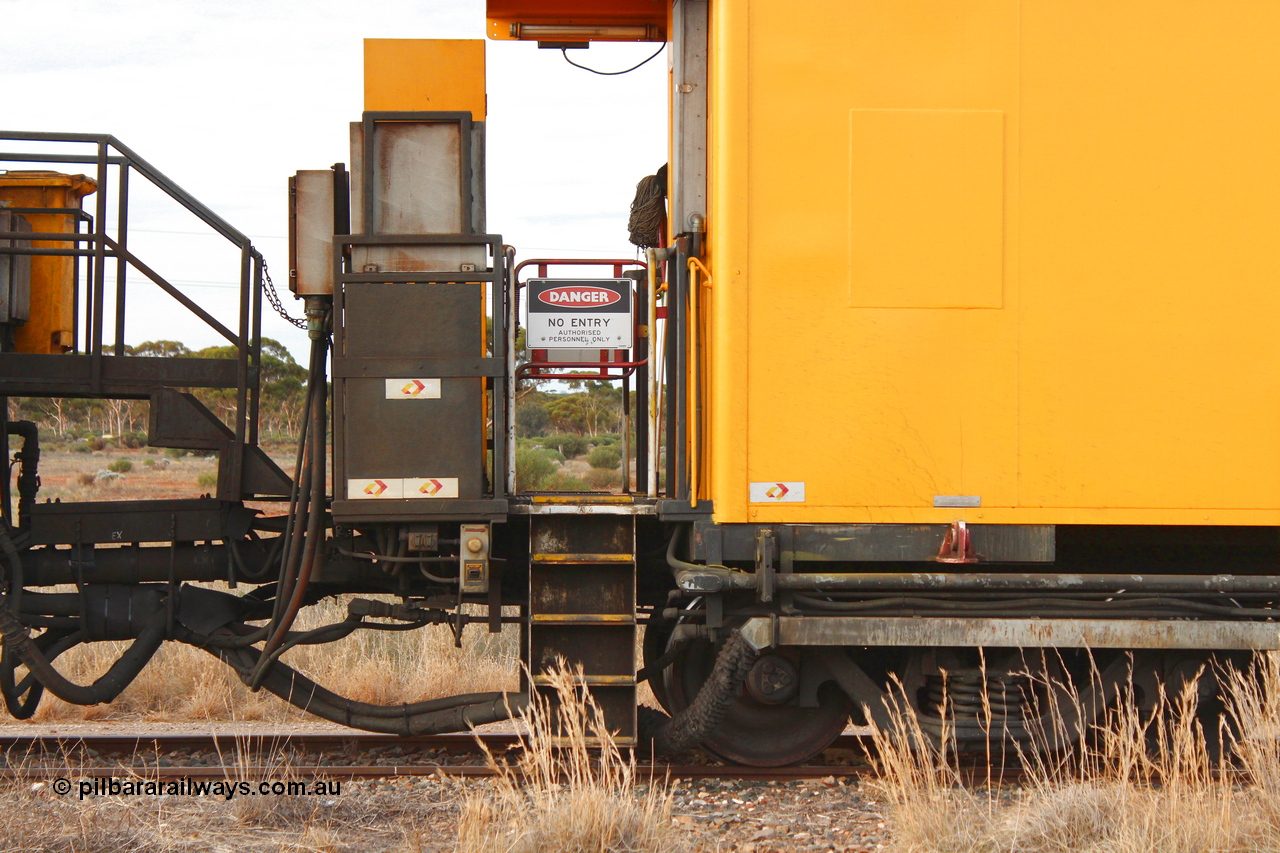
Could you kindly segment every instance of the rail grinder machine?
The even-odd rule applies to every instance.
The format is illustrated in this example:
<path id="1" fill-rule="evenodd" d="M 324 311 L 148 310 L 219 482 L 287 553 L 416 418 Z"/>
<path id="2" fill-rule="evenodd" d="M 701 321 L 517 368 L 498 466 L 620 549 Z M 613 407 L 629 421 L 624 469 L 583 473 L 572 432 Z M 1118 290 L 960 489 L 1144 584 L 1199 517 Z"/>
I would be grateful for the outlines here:
<path id="1" fill-rule="evenodd" d="M 563 659 L 594 698 L 618 743 L 673 754 L 700 745 L 726 761 L 779 766 L 816 756 L 852 721 L 888 725 L 901 713 L 966 749 L 1001 740 L 1053 751 L 1073 744 L 1122 696 L 1149 710 L 1188 685 L 1212 709 L 1221 673 L 1280 645 L 1280 363 L 1271 318 L 1280 312 L 1280 258 L 1267 235 L 1280 223 L 1280 115 L 1263 108 L 1280 84 L 1273 40 L 1280 12 L 1264 3 L 1179 2 L 1155 19 L 1134 4 L 1093 2 L 918 2 L 488 1 L 489 51 L 537 41 L 537 62 L 589 56 L 592 42 L 646 42 L 669 62 L 668 163 L 616 165 L 641 179 L 632 209 L 632 248 L 599 259 L 525 258 L 487 229 L 485 41 L 367 39 L 364 114 L 351 125 L 348 162 L 289 179 L 289 281 L 311 349 L 296 457 L 280 465 L 260 447 L 263 300 L 276 301 L 262 256 L 248 238 L 111 135 L 3 132 L 9 165 L 81 164 L 89 176 L 16 169 L 0 173 L 0 391 L 14 474 L 3 481 L 0 692 L 14 717 L 31 717 L 46 691 L 73 704 L 112 702 L 165 642 L 190 643 L 229 664 L 245 682 L 334 722 L 401 735 L 460 730 L 520 713 Z M 41 495 L 40 446 L 50 424 L 16 416 L 18 398 L 146 401 L 149 445 L 217 455 L 217 482 L 198 498 L 51 502 Z M 519 634 L 520 688 L 381 706 L 339 696 L 290 667 L 290 650 L 373 630 L 443 631 L 463 645 L 487 632 Z M 530 383 L 613 382 L 622 394 L 620 486 L 600 491 L 535 492 L 520 476 L 515 401 Z M 197 217 L 239 257 L 238 311 L 219 317 L 139 258 L 128 242 L 129 183 L 145 182 Z M 226 341 L 229 358 L 154 358 L 126 346 L 126 287 L 174 301 Z M 92 685 L 68 680 L 56 659 L 81 644 L 124 640 L 122 656 Z M 345 601 L 346 617 L 321 626 L 298 615 L 330 597 Z M 663 710 L 638 707 L 644 681 Z"/>

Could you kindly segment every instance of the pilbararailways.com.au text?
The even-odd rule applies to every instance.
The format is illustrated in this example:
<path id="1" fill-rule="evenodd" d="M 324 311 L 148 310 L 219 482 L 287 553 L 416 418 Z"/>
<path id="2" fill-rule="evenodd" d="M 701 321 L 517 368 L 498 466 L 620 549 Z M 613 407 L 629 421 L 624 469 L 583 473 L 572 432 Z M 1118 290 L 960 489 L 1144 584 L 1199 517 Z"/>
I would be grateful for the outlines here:
<path id="1" fill-rule="evenodd" d="M 155 796 L 218 797 L 228 801 L 240 796 L 341 796 L 341 781 L 329 779 L 307 781 L 291 780 L 239 781 L 203 779 L 183 777 L 178 779 L 156 780 L 104 778 L 81 779 L 74 785 L 80 800 L 92 797 L 117 796 Z M 72 792 L 71 780 L 61 777 L 54 780 L 51 786 L 54 792 L 62 797 Z"/>

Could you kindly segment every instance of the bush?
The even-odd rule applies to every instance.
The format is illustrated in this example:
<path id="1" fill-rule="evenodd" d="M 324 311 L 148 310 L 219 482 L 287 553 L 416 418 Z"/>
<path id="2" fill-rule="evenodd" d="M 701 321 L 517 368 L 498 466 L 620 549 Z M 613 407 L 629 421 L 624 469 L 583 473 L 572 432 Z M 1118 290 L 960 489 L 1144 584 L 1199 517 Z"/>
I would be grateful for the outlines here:
<path id="1" fill-rule="evenodd" d="M 584 479 L 588 486 L 595 490 L 610 490 L 621 487 L 621 471 L 593 468 L 585 473 Z"/>
<path id="2" fill-rule="evenodd" d="M 581 478 L 574 476 L 561 473 L 557 473 L 553 477 L 549 479 L 544 488 L 549 491 L 575 492 L 588 490 L 586 482 Z"/>
<path id="3" fill-rule="evenodd" d="M 167 458 L 176 459 L 181 458 L 187 455 L 188 451 L 184 449 L 168 447 L 164 449 L 164 454 Z"/>
<path id="4" fill-rule="evenodd" d="M 586 453 L 589 447 L 589 439 L 585 436 L 570 434 L 555 434 L 535 440 L 541 447 L 556 450 L 568 458 L 578 457 Z"/>
<path id="5" fill-rule="evenodd" d="M 106 467 L 111 472 L 122 474 L 130 472 L 134 466 L 130 460 L 121 458 L 113 461 Z"/>
<path id="6" fill-rule="evenodd" d="M 216 473 L 204 473 L 199 475 L 196 482 L 199 487 L 206 488 L 216 487 L 218 478 Z"/>
<path id="7" fill-rule="evenodd" d="M 102 437 L 96 436 L 92 436 L 86 439 L 86 443 L 92 451 L 101 451 L 106 449 L 107 443 Z"/>
<path id="8" fill-rule="evenodd" d="M 548 451 L 538 448 L 518 448 L 516 454 L 516 474 L 517 488 L 521 490 L 541 490 L 547 487 L 547 482 L 555 475 L 556 465 Z"/>
<path id="9" fill-rule="evenodd" d="M 146 446 L 148 437 L 146 432 L 142 431 L 126 431 L 116 438 L 116 442 L 119 446 L 130 449 L 138 449 Z"/>
<path id="10" fill-rule="evenodd" d="M 619 444 L 621 440 L 621 435 L 614 433 L 602 433 L 592 438 L 592 443 L 596 446 L 606 446 Z"/>
<path id="11" fill-rule="evenodd" d="M 93 448 L 86 442 L 82 442 L 76 444 L 71 447 L 72 452 L 87 454 L 93 452 Z"/>
<path id="12" fill-rule="evenodd" d="M 616 446 L 605 445 L 596 448 L 587 455 L 587 461 L 593 469 L 615 470 L 619 468 L 621 461 L 621 451 Z"/>

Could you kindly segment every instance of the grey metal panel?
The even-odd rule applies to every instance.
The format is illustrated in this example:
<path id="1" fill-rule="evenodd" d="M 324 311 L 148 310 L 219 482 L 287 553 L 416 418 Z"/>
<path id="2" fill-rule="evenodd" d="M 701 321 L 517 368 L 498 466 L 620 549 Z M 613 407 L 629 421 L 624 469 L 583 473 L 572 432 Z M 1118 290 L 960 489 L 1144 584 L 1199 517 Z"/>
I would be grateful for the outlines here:
<path id="1" fill-rule="evenodd" d="M 467 214 L 458 190 L 462 180 L 464 150 L 461 126 L 455 123 L 433 122 L 378 122 L 375 130 L 373 160 L 374 186 L 367 188 L 374 193 L 372 230 L 377 233 L 462 233 L 467 230 Z"/>
<path id="2" fill-rule="evenodd" d="M 241 537 L 246 534 L 255 512 L 237 503 L 212 499 L 142 501 L 41 503 L 34 506 L 31 534 L 32 545 L 189 541 L 207 541 Z"/>
<path id="3" fill-rule="evenodd" d="M 466 112 L 365 112 L 364 121 L 350 125 L 351 169 L 352 233 L 407 234 L 439 234 L 482 233 L 484 229 L 485 203 L 484 127 Z"/>
<path id="4" fill-rule="evenodd" d="M 193 395 L 171 389 L 162 389 L 152 394 L 149 410 L 148 445 L 155 447 L 164 447 L 213 450 L 226 450 L 234 440 L 234 432 Z"/>
<path id="5" fill-rule="evenodd" d="M 1259 622 L 1168 620 L 1040 619 L 979 619 L 879 617 L 759 617 L 748 620 L 741 631 L 757 649 L 773 645 L 935 647 L 1255 650 L 1280 650 L 1280 624 Z"/>
<path id="6" fill-rule="evenodd" d="M 334 176 L 333 170 L 305 170 L 297 172 L 291 184 L 290 235 L 290 290 L 299 295 L 331 295 L 333 291 Z"/>
<path id="7" fill-rule="evenodd" d="M 0 253 L 0 323 L 25 322 L 29 317 L 31 255 Z M 29 222 L 22 216 L 13 212 L 0 210 L 0 231 L 27 232 L 31 230 Z M 30 241 L 13 238 L 0 239 L 0 249 L 7 247 L 30 249 Z"/>
<path id="8" fill-rule="evenodd" d="M 974 508 L 981 507 L 981 497 L 977 495 L 935 495 L 933 499 L 933 506 L 936 508 Z"/>
<path id="9" fill-rule="evenodd" d="M 459 478 L 459 499 L 478 499 L 483 495 L 482 469 L 483 433 L 479 427 L 483 404 L 481 379 L 444 379 L 441 383 L 441 398 L 406 402 L 386 400 L 384 379 L 343 379 L 342 404 L 346 427 L 343 439 L 345 478 Z M 347 498 L 345 482 L 335 482 L 336 493 Z"/>
<path id="10" fill-rule="evenodd" d="M 471 127 L 470 185 L 471 207 L 471 231 L 475 233 L 485 233 L 487 228 L 486 221 L 486 164 L 485 157 L 486 145 L 485 122 L 472 122 Z"/>
<path id="11" fill-rule="evenodd" d="M 343 286 L 339 362 L 348 376 L 335 376 L 335 405 L 340 411 L 341 432 L 336 436 L 335 494 L 345 499 L 347 479 L 396 478 L 457 478 L 459 500 L 477 500 L 484 496 L 484 378 L 441 378 L 441 397 L 414 401 L 387 400 L 384 372 L 375 368 L 389 359 L 404 359 L 406 366 L 435 359 L 483 361 L 484 329 L 482 320 L 483 288 L 480 284 L 361 283 Z M 423 498 L 412 502 L 428 513 L 437 501 Z M 359 513 L 380 512 L 376 507 L 393 501 L 373 500 L 359 502 L 374 506 Z M 359 371 L 364 358 L 369 358 L 376 370 L 371 374 Z M 425 372 L 405 378 L 427 378 L 432 374 Z"/>
<path id="12" fill-rule="evenodd" d="M 336 518 L 355 523 L 362 521 L 397 522 L 489 519 L 504 520 L 507 514 L 507 501 L 500 499 L 488 499 L 479 501 L 461 500 L 434 501 L 424 500 L 334 500 L 332 506 L 333 513 Z"/>
<path id="13" fill-rule="evenodd" d="M 691 230 L 690 217 L 695 214 L 705 217 L 707 208 L 707 98 L 708 0 L 675 0 L 673 8 L 672 131 L 673 146 L 672 179 L 672 221 L 677 232 Z"/>
<path id="14" fill-rule="evenodd" d="M 416 283 L 359 283 L 345 286 L 341 356 L 347 358 L 442 358 L 481 357 L 485 351 L 482 321 L 483 291 L 482 285 L 471 283 L 432 284 Z"/>
<path id="15" fill-rule="evenodd" d="M 706 559 L 704 543 L 714 528 L 723 541 L 723 558 L 729 560 L 754 560 L 756 531 L 765 527 L 793 531 L 795 560 L 831 562 L 927 562 L 935 560 L 948 529 L 948 524 L 842 524 L 774 525 L 741 524 L 713 525 L 709 522 L 698 522 L 694 530 L 694 559 Z M 1055 558 L 1055 525 L 991 525 L 968 525 L 975 551 L 984 562 L 1052 562 Z"/>
<path id="16" fill-rule="evenodd" d="M 363 122 L 350 122 L 349 127 L 350 153 L 351 166 L 350 173 L 350 226 L 352 234 L 364 234 L 364 218 L 363 191 L 364 161 Z"/>
<path id="17" fill-rule="evenodd" d="M 495 358 L 476 357 L 438 358 L 350 358 L 334 358 L 333 371 L 334 378 L 381 377 L 387 378 L 404 377 L 469 377 L 482 376 L 499 377 L 504 375 L 503 363 Z"/>
<path id="18" fill-rule="evenodd" d="M 485 270 L 487 265 L 487 247 L 482 245 L 384 246 L 351 246 L 352 270 L 367 272 L 387 272 L 391 273 L 432 271 L 449 272 Z"/>

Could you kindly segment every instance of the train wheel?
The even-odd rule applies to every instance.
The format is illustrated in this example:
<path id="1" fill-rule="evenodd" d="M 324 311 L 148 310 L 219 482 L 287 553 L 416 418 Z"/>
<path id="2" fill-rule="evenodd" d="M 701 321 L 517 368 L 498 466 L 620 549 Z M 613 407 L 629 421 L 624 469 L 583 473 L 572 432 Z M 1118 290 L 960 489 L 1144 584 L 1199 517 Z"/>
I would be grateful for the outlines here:
<path id="1" fill-rule="evenodd" d="M 798 764 L 812 758 L 829 746 L 847 725 L 852 706 L 850 698 L 830 681 L 817 690 L 817 707 L 801 707 L 802 668 L 806 665 L 806 656 L 800 649 L 782 649 L 764 655 L 758 660 L 719 726 L 703 742 L 704 748 L 726 761 L 751 766 L 771 767 Z M 682 655 L 664 672 L 664 693 L 673 713 L 678 713 L 690 704 L 711 672 L 718 649 L 707 640 L 690 642 Z"/>

